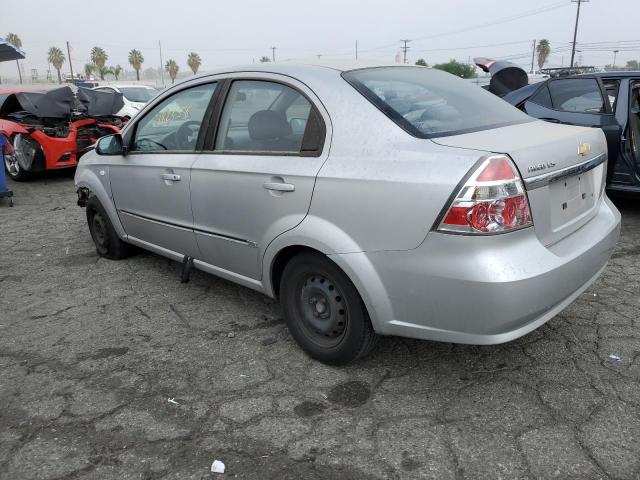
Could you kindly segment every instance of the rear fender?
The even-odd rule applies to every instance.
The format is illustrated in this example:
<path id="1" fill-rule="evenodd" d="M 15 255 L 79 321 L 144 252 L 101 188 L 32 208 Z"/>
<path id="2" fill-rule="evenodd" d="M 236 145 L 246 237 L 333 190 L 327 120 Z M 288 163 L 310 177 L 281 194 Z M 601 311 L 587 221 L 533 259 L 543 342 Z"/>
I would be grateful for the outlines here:
<path id="1" fill-rule="evenodd" d="M 118 235 L 121 239 L 125 240 L 127 236 L 118 216 L 114 204 L 109 186 L 108 167 L 98 165 L 96 170 L 82 166 L 77 169 L 75 177 L 75 181 L 76 189 L 87 188 L 90 192 L 90 194 L 96 196 L 106 211 L 112 224 Z M 104 175 L 99 173 L 104 171 Z"/>
<path id="2" fill-rule="evenodd" d="M 380 319 L 389 318 L 394 318 L 387 292 L 377 272 L 369 260 L 367 255 L 351 237 L 337 226 L 320 217 L 309 215 L 298 226 L 282 234 L 271 242 L 265 251 L 263 262 L 262 282 L 265 294 L 273 298 L 275 297 L 275 290 L 272 280 L 272 271 L 275 260 L 280 252 L 288 247 L 297 246 L 305 247 L 316 250 L 328 256 L 337 266 L 341 268 L 354 284 L 366 306 L 374 328 L 379 331 Z M 341 254 L 336 252 L 356 252 L 347 254 Z M 366 288 L 363 286 L 366 279 Z"/>

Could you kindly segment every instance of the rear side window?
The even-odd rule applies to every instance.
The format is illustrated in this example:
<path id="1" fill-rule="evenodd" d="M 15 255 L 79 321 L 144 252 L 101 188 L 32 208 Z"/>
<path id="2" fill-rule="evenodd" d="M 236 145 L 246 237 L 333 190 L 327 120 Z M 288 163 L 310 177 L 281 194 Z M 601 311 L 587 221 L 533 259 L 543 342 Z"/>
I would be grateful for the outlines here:
<path id="1" fill-rule="evenodd" d="M 273 152 L 300 153 L 312 109 L 311 104 L 307 98 L 293 88 L 276 82 L 253 80 L 241 80 L 232 82 L 220 121 L 214 150 L 246 152 Z"/>
<path id="2" fill-rule="evenodd" d="M 381 67 L 355 70 L 344 72 L 343 77 L 363 95 L 400 126 L 412 135 L 422 138 L 440 137 L 494 128 L 533 120 L 518 109 L 478 86 L 442 71 L 419 67 Z"/>
<path id="3" fill-rule="evenodd" d="M 551 97 L 549 90 L 546 84 L 545 84 L 531 97 L 530 101 L 544 107 L 551 109 L 553 108 Z"/>
<path id="4" fill-rule="evenodd" d="M 563 79 L 550 81 L 548 85 L 554 107 L 557 110 L 570 112 L 589 113 L 605 113 L 604 101 L 598 83 L 594 78 L 589 79 Z"/>
<path id="5" fill-rule="evenodd" d="M 620 84 L 619 80 L 605 80 L 604 85 L 605 91 L 608 97 L 609 102 L 613 111 L 615 111 Z"/>

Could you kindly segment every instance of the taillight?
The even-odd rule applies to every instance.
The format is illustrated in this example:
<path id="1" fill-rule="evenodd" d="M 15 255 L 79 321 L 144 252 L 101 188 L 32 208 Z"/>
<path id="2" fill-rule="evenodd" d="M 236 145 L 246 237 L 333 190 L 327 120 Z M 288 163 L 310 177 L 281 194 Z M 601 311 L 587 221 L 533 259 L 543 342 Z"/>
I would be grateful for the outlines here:
<path id="1" fill-rule="evenodd" d="M 527 196 L 520 176 L 513 163 L 507 156 L 495 155 L 486 158 L 463 185 L 452 202 L 439 226 L 437 231 L 473 234 L 494 234 L 512 231 L 533 225 Z"/>

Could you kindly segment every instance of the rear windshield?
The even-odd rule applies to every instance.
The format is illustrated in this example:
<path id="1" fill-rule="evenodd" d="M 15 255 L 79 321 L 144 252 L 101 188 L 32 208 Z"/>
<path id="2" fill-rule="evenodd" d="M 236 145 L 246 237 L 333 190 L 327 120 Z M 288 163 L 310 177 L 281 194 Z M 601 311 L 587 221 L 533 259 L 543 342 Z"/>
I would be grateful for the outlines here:
<path id="1" fill-rule="evenodd" d="M 128 101 L 144 103 L 148 102 L 158 94 L 157 90 L 151 88 L 141 87 L 120 87 L 121 92 Z"/>
<path id="2" fill-rule="evenodd" d="M 472 83 L 442 71 L 421 67 L 379 67 L 348 71 L 343 73 L 343 77 L 362 94 L 394 121 L 412 135 L 423 138 L 441 137 L 500 127 L 534 120 L 501 99 Z"/>

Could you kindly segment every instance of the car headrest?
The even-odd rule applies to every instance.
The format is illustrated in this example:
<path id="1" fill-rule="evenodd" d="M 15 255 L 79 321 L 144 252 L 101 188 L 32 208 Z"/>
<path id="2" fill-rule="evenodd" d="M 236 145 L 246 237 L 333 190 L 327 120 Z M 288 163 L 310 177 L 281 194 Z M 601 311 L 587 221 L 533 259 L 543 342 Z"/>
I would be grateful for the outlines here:
<path id="1" fill-rule="evenodd" d="M 253 114 L 250 118 L 248 124 L 249 135 L 252 140 L 273 140 L 290 135 L 292 132 L 290 124 L 287 121 L 284 112 L 278 112 L 270 110 L 262 110 Z"/>

